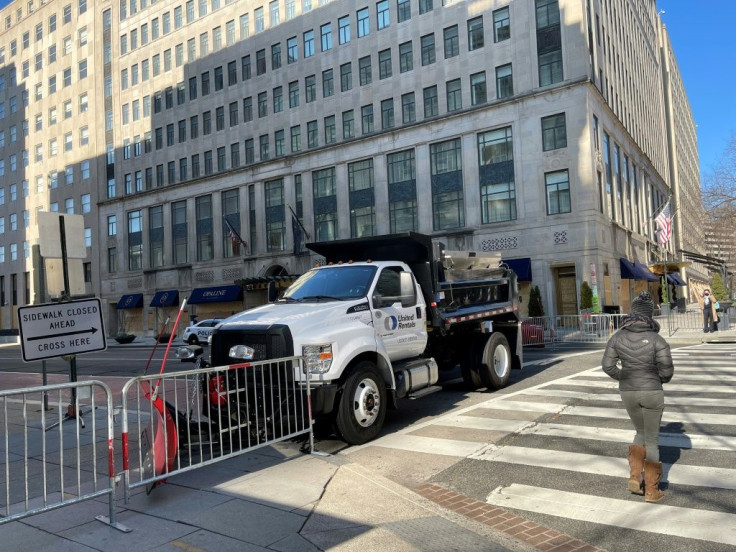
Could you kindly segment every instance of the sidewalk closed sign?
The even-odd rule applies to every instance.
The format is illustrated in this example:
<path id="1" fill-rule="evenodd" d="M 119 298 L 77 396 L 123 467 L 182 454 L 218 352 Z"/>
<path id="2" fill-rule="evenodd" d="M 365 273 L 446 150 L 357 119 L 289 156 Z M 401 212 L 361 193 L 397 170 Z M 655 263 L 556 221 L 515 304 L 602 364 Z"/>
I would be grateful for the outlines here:
<path id="1" fill-rule="evenodd" d="M 102 318 L 101 303 L 98 298 L 82 300 L 20 307 L 18 313 L 23 360 L 27 362 L 68 355 L 102 350 L 106 350 L 106 340 Z"/>

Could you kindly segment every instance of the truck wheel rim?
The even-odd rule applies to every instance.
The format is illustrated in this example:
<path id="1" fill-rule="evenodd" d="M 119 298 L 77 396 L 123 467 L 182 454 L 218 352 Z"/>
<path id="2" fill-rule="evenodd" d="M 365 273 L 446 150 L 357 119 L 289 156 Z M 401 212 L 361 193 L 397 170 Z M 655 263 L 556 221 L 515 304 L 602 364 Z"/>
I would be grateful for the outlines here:
<path id="1" fill-rule="evenodd" d="M 493 354 L 493 360 L 494 370 L 497 376 L 502 377 L 505 375 L 509 368 L 510 361 L 508 352 L 505 347 L 501 346 L 497 346 Z"/>
<path id="2" fill-rule="evenodd" d="M 380 410 L 381 406 L 380 395 L 376 383 L 371 379 L 365 378 L 357 386 L 354 395 L 353 401 L 354 417 L 358 424 L 363 427 L 368 427 L 373 424 Z"/>

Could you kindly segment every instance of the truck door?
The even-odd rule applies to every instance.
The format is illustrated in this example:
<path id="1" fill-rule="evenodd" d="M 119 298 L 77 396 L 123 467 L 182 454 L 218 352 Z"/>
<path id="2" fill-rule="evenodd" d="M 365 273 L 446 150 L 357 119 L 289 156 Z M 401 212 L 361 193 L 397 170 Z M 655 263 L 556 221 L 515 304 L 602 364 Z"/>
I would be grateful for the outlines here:
<path id="1" fill-rule="evenodd" d="M 417 356 L 424 351 L 427 339 L 424 320 L 425 314 L 425 309 L 417 290 L 417 285 L 411 272 L 404 272 L 400 266 L 389 266 L 382 269 L 377 279 L 372 298 L 373 304 L 373 317 L 374 327 L 382 340 L 391 360 L 397 360 Z M 410 280 L 411 293 L 402 295 L 402 278 Z M 409 287 L 407 283 L 404 292 Z"/>

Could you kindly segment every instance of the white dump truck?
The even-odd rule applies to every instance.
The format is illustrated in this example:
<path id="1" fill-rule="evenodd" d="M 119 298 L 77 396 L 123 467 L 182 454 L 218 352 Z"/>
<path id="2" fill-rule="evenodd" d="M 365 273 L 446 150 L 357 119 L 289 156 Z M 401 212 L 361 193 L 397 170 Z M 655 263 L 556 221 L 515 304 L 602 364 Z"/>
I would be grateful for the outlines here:
<path id="1" fill-rule="evenodd" d="M 296 356 L 303 356 L 307 372 L 292 375 L 301 382 L 310 377 L 313 414 L 317 420 L 332 422 L 342 438 L 350 444 L 362 444 L 375 438 L 382 429 L 387 408 L 397 408 L 399 398 L 417 398 L 437 390 L 440 370 L 454 370 L 459 364 L 464 382 L 472 388 L 502 388 L 507 384 L 511 369 L 522 368 L 522 341 L 516 274 L 502 263 L 499 254 L 446 251 L 444 245 L 419 232 L 307 244 L 308 248 L 326 261 L 305 273 L 270 304 L 231 316 L 216 328 L 211 338 L 211 362 L 215 366 Z"/>

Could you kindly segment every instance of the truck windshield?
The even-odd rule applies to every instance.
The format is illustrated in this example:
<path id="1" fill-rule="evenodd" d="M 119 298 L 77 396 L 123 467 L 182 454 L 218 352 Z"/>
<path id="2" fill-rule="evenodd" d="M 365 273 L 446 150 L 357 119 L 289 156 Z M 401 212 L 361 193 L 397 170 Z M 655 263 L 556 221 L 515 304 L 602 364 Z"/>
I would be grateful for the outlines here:
<path id="1" fill-rule="evenodd" d="M 376 266 L 348 266 L 337 266 L 312 270 L 304 274 L 285 291 L 278 301 L 282 302 L 301 301 L 337 300 L 351 300 L 365 297 L 376 272 Z"/>

